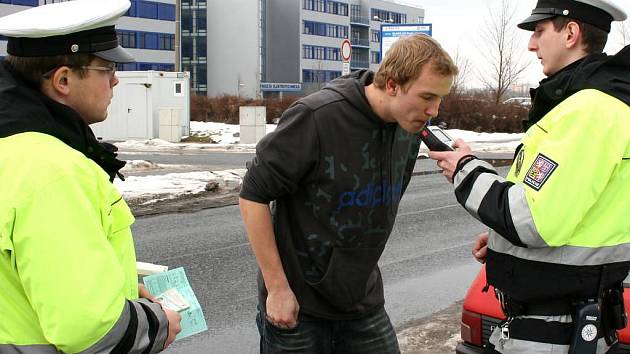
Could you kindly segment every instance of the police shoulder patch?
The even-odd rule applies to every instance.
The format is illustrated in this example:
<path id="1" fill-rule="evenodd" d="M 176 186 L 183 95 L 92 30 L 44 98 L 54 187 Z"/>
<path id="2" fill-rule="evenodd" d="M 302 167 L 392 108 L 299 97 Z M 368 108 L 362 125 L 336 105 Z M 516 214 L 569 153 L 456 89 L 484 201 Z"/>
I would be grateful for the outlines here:
<path id="1" fill-rule="evenodd" d="M 558 164 L 549 158 L 539 153 L 535 160 L 525 176 L 523 182 L 537 191 L 541 189 L 544 184 L 549 178 L 554 171 L 558 166 Z"/>

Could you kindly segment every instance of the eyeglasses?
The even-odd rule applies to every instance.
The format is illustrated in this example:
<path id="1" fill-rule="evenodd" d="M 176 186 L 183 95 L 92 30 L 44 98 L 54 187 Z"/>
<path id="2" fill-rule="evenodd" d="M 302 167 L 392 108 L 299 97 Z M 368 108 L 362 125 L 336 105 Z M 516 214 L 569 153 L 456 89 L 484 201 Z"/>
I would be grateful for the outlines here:
<path id="1" fill-rule="evenodd" d="M 98 66 L 88 65 L 86 66 L 69 66 L 69 67 L 82 69 L 85 70 L 94 70 L 98 71 L 105 72 L 110 75 L 109 76 L 112 80 L 115 74 L 116 70 L 116 69 L 115 65 L 109 66 Z M 58 66 L 53 68 L 41 76 L 44 77 L 42 78 L 49 79 L 60 66 Z"/>
<path id="2" fill-rule="evenodd" d="M 86 70 L 94 70 L 108 73 L 111 79 L 112 78 L 114 77 L 116 71 L 116 67 L 114 66 L 95 66 L 90 65 L 86 66 L 79 66 L 77 67 Z"/>

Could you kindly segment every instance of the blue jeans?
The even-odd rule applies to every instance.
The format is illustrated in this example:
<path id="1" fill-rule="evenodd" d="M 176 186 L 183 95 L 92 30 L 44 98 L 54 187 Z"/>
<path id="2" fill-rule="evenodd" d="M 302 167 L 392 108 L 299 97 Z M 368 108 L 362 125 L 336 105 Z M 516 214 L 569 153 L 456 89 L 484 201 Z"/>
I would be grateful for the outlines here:
<path id="1" fill-rule="evenodd" d="M 256 321 L 261 338 L 260 343 L 260 354 L 298 353 L 305 354 L 331 354 L 335 353 L 352 354 L 399 354 L 400 352 L 396 334 L 387 313 L 383 308 L 360 319 L 350 320 L 330 320 L 317 318 L 301 314 L 298 317 L 298 325 L 291 329 L 279 329 L 267 321 L 264 311 L 258 311 Z"/>

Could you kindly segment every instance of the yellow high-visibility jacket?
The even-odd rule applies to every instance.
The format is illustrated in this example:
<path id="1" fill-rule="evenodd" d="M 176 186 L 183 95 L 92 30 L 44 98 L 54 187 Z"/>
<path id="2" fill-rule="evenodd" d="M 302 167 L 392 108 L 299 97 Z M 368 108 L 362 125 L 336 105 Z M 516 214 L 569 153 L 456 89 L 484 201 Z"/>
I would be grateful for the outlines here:
<path id="1" fill-rule="evenodd" d="M 161 351 L 166 339 L 168 322 L 161 307 L 144 299 L 138 300 L 138 288 L 134 248 L 130 227 L 134 219 L 127 205 L 104 171 L 94 162 L 54 137 L 42 133 L 27 132 L 0 139 L 0 268 L 0 352 L 15 350 L 31 353 L 76 352 L 90 353 L 109 352 L 114 349 L 128 351 L 149 348 L 152 353 Z"/>

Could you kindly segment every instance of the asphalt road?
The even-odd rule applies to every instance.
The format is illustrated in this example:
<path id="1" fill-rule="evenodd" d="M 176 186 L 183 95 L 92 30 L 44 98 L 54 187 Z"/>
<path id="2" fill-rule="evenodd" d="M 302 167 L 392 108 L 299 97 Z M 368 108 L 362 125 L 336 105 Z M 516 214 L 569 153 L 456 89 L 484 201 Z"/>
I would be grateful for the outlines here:
<path id="1" fill-rule="evenodd" d="M 209 331 L 175 343 L 169 353 L 258 353 L 258 337 L 254 323 L 257 299 L 255 287 L 256 267 L 236 205 L 187 214 L 171 214 L 138 218 L 133 228 L 139 260 L 167 265 L 172 268 L 183 266 L 203 308 L 208 325 Z M 485 227 L 468 215 L 456 202 L 451 187 L 440 174 L 413 177 L 401 204 L 396 224 L 380 263 L 385 282 L 386 306 L 397 329 L 408 327 L 417 319 L 431 314 L 463 298 L 468 285 L 480 267 L 470 256 L 470 249 L 475 235 Z"/>

